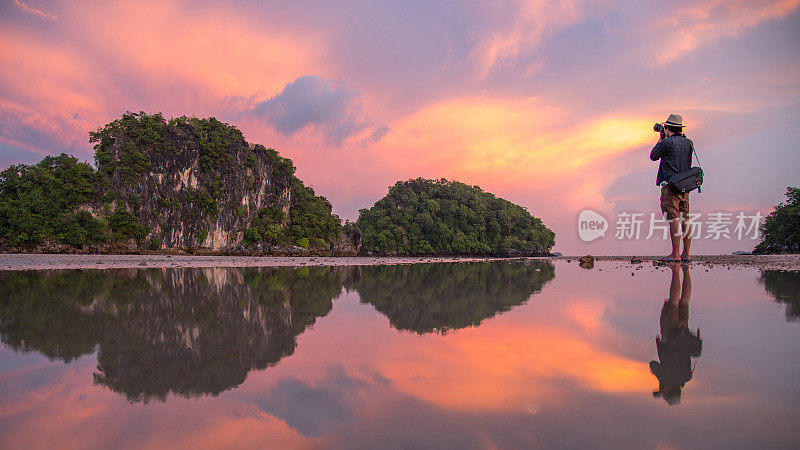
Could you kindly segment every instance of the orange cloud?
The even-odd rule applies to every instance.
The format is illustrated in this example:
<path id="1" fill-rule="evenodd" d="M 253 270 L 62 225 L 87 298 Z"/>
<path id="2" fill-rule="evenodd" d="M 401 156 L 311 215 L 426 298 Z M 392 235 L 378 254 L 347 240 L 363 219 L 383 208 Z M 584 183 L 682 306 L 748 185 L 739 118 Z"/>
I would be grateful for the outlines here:
<path id="1" fill-rule="evenodd" d="M 648 145 L 653 141 L 652 118 L 631 116 L 589 118 L 582 122 L 570 124 L 568 115 L 559 108 L 534 99 L 521 100 L 515 99 L 461 98 L 437 103 L 392 124 L 390 133 L 376 146 L 388 165 L 402 174 L 452 178 L 496 191 L 515 189 L 526 186 L 532 191 L 557 189 L 562 192 L 557 197 L 569 200 L 572 206 L 584 205 L 587 200 L 602 200 L 600 193 L 609 180 L 598 168 L 633 149 Z M 586 199 L 587 190 L 598 198 Z M 573 180 L 580 180 L 580 184 L 572 185 Z"/>
<path id="2" fill-rule="evenodd" d="M 393 348 L 385 353 L 393 356 L 376 363 L 383 375 L 390 379 L 397 390 L 427 401 L 450 409 L 476 411 L 525 411 L 533 413 L 558 402 L 565 390 L 574 382 L 589 390 L 614 393 L 645 392 L 652 387 L 653 381 L 646 363 L 626 359 L 593 345 L 591 340 L 564 329 L 540 324 L 506 324 L 499 326 L 488 323 L 480 327 L 461 330 L 437 341 L 427 340 L 425 344 Z"/>
<path id="3" fill-rule="evenodd" d="M 567 316 L 580 325 L 588 330 L 592 331 L 596 330 L 600 327 L 602 315 L 605 310 L 605 303 L 588 299 L 583 301 L 579 300 L 570 302 L 566 308 L 566 312 Z"/>
<path id="4" fill-rule="evenodd" d="M 271 377 L 251 377 L 241 388 L 249 392 L 266 392 L 273 388 L 275 380 L 290 376 L 312 385 L 323 384 L 331 363 L 340 364 L 349 376 L 372 380 L 375 373 L 391 381 L 386 386 L 393 390 L 445 408 L 460 411 L 524 412 L 535 413 L 563 400 L 568 391 L 577 389 L 621 395 L 648 393 L 655 381 L 649 370 L 648 361 L 637 361 L 616 353 L 606 344 L 619 341 L 620 335 L 603 318 L 610 301 L 601 293 L 571 293 L 565 296 L 556 291 L 551 291 L 560 301 L 553 303 L 535 295 L 531 301 L 549 304 L 545 311 L 515 310 L 485 321 L 480 326 L 457 330 L 445 336 L 419 335 L 393 330 L 383 316 L 366 316 L 353 310 L 338 308 L 298 338 L 298 351 L 269 371 Z M 354 352 L 351 344 L 365 335 L 372 336 Z M 346 326 L 353 321 L 360 323 L 357 327 Z M 353 301 L 347 298 L 336 301 Z"/>

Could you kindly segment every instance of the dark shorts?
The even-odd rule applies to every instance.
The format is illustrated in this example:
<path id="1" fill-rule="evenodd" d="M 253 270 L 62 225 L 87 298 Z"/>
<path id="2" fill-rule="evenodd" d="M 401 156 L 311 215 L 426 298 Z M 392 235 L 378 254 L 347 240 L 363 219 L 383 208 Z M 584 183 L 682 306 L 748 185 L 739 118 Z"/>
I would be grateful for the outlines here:
<path id="1" fill-rule="evenodd" d="M 678 194 L 674 192 L 667 186 L 662 186 L 661 191 L 660 204 L 662 213 L 666 215 L 667 220 L 671 220 L 677 218 L 681 215 L 685 218 L 688 218 L 689 210 L 689 193 Z"/>

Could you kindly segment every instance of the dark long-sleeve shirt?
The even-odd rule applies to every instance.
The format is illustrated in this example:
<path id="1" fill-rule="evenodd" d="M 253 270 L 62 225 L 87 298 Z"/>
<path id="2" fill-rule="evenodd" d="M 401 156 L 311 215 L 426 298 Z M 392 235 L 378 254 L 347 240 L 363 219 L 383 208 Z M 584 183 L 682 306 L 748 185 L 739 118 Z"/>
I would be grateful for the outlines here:
<path id="1" fill-rule="evenodd" d="M 661 183 L 668 180 L 673 175 L 687 170 L 691 168 L 692 154 L 692 144 L 690 140 L 683 135 L 676 134 L 659 141 L 652 150 L 650 156 L 651 160 L 655 161 L 660 159 L 659 169 L 657 174 L 656 185 L 661 185 Z"/>

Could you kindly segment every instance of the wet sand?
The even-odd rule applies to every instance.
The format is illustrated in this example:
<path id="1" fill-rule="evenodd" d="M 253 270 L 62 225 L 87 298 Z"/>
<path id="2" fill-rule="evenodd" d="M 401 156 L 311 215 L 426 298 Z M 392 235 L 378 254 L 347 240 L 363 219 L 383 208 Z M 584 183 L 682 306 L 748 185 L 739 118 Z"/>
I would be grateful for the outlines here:
<path id="1" fill-rule="evenodd" d="M 577 256 L 508 258 L 448 257 L 282 257 L 218 256 L 118 255 L 28 254 L 0 254 L 0 270 L 90 269 L 131 268 L 219 267 L 281 267 L 381 265 L 469 261 L 521 261 L 537 259 L 565 260 L 578 265 Z M 739 267 L 748 267 L 766 270 L 785 270 L 800 271 L 800 255 L 708 255 L 694 257 L 693 266 L 705 268 L 729 269 Z M 615 266 L 634 267 L 653 264 L 660 257 L 652 256 L 595 256 L 596 261 L 618 262 Z M 632 258 L 642 259 L 642 262 L 631 263 Z"/>

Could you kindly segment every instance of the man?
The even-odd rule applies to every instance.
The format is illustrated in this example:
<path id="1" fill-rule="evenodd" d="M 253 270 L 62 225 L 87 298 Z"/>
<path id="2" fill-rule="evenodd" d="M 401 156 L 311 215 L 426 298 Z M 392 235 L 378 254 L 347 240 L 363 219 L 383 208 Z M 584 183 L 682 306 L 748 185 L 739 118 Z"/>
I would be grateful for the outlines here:
<path id="1" fill-rule="evenodd" d="M 682 115 L 671 114 L 666 121 L 662 123 L 664 129 L 661 134 L 661 138 L 652 150 L 650 156 L 653 161 L 660 160 L 656 183 L 661 189 L 660 207 L 669 222 L 670 237 L 673 253 L 659 260 L 663 262 L 687 262 L 691 261 L 689 252 L 691 244 L 691 232 L 689 222 L 689 193 L 676 193 L 667 185 L 667 181 L 671 176 L 691 168 L 692 144 L 683 133 Z M 683 241 L 683 252 L 680 251 L 681 237 Z"/>

